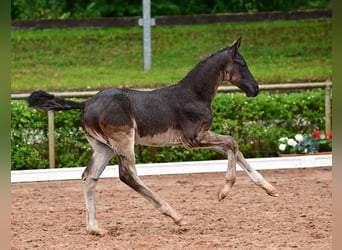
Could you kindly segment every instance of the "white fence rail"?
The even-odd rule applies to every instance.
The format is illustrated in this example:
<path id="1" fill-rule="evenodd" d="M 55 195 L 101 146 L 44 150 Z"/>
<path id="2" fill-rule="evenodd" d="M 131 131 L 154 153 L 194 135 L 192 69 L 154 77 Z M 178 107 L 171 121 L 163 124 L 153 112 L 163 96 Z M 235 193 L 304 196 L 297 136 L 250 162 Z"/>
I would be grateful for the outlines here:
<path id="1" fill-rule="evenodd" d="M 203 173 L 220 172 L 226 171 L 227 165 L 227 160 L 214 160 L 212 161 L 180 162 L 168 163 L 137 164 L 137 171 L 139 176 L 150 175 L 177 174 Z M 281 157 L 258 158 L 246 159 L 255 169 L 260 170 L 282 169 L 299 168 L 324 167 L 328 167 L 332 166 L 332 154 L 326 155 L 311 155 L 303 156 Z M 81 167 L 77 168 L 69 168 L 25 170 L 21 170 L 11 171 L 11 183 L 40 181 L 73 180 L 80 180 L 85 167 Z M 113 165 L 106 168 L 100 178 L 118 177 L 118 165 Z M 238 172 L 242 170 L 238 165 L 237 167 Z"/>

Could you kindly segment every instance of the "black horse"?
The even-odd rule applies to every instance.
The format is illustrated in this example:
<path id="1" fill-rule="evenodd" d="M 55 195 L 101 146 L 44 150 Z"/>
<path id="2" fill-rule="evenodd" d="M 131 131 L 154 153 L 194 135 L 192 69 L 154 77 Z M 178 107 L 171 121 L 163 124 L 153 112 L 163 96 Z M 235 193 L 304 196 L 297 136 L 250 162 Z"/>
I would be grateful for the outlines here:
<path id="1" fill-rule="evenodd" d="M 231 136 L 215 134 L 209 130 L 212 123 L 212 118 L 211 104 L 221 81 L 228 81 L 235 85 L 245 92 L 248 97 L 256 97 L 259 92 L 258 84 L 247 67 L 247 63 L 238 51 L 241 41 L 241 37 L 233 42 L 231 46 L 220 50 L 199 62 L 178 84 L 150 91 L 139 91 L 131 89 L 109 88 L 101 91 L 91 98 L 84 102 L 76 102 L 62 99 L 49 94 L 43 91 L 34 91 L 27 100 L 30 107 L 46 110 L 56 110 L 79 109 L 83 110 L 82 123 L 85 134 L 94 151 L 91 159 L 82 176 L 87 214 L 87 229 L 89 233 L 98 234 L 104 234 L 105 230 L 99 228 L 96 220 L 95 209 L 95 186 L 101 174 L 115 153 L 118 157 L 119 167 L 119 178 L 149 201 L 163 214 L 171 217 L 177 225 L 182 225 L 186 224 L 182 216 L 156 194 L 147 187 L 137 175 L 135 163 L 134 143 L 151 146 L 161 146 L 182 145 L 188 149 L 210 148 L 229 157 L 224 187 L 218 192 L 218 199 L 222 200 L 226 197 L 236 178 L 236 162 L 244 169 L 255 183 L 263 188 L 269 195 L 278 196 L 275 188 L 269 183 L 246 161 L 237 144 Z"/>

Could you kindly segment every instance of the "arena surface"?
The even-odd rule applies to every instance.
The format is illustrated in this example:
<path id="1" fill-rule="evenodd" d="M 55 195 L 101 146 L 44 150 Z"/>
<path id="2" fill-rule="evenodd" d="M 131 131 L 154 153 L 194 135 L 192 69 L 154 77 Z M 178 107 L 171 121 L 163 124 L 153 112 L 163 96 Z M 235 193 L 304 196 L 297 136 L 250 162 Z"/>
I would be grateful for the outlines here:
<path id="1" fill-rule="evenodd" d="M 180 228 L 170 219 L 162 215 L 148 202 L 116 178 L 102 178 L 97 187 L 97 216 L 100 226 L 109 232 L 102 237 L 87 234 L 85 228 L 85 208 L 81 181 L 62 181 L 19 183 L 11 184 L 11 249 L 102 249 L 149 249 L 192 249 L 196 250 L 219 249 L 308 249 L 313 250 L 332 249 L 332 167 L 321 167 L 317 168 L 272 170 L 259 171 L 278 189 L 280 197 L 271 197 L 253 183 L 244 172 L 237 172 L 237 180 L 228 197 L 219 203 L 216 195 L 224 180 L 224 173 L 192 174 L 152 176 L 141 176 L 145 183 L 155 191 L 187 219 L 188 225 Z"/>

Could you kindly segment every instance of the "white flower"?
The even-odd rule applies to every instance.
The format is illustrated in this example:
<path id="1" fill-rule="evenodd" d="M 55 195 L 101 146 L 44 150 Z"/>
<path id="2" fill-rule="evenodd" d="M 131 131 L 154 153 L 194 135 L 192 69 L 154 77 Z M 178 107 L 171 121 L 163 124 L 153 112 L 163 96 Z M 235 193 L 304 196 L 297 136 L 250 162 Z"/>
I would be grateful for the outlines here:
<path id="1" fill-rule="evenodd" d="M 301 142 L 304 138 L 302 134 L 297 134 L 295 135 L 295 139 L 297 142 Z"/>
<path id="2" fill-rule="evenodd" d="M 292 138 L 288 140 L 288 145 L 293 146 L 291 147 L 295 147 L 297 144 L 297 142 L 293 139 Z"/>
<path id="3" fill-rule="evenodd" d="M 279 150 L 281 151 L 285 151 L 287 145 L 282 143 L 282 144 L 279 145 Z"/>

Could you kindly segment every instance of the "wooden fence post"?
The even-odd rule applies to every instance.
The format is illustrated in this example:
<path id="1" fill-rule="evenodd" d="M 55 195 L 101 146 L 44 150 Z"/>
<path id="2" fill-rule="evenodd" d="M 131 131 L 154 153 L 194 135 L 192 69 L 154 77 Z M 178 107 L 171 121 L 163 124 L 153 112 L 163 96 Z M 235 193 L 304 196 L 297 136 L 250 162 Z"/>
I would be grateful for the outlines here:
<path id="1" fill-rule="evenodd" d="M 326 85 L 325 88 L 325 133 L 331 133 L 331 105 L 330 101 L 331 93 L 331 89 L 329 85 Z"/>
<path id="2" fill-rule="evenodd" d="M 49 110 L 48 113 L 48 132 L 49 150 L 49 168 L 55 168 L 55 147 L 54 128 L 54 112 L 51 110 Z"/>

